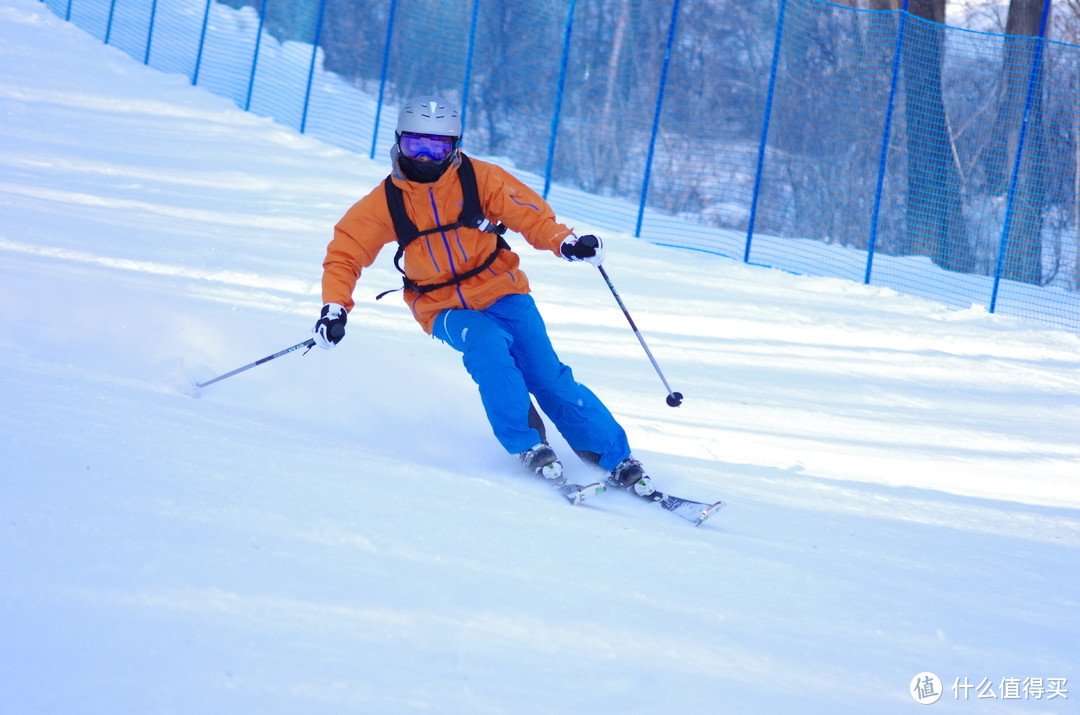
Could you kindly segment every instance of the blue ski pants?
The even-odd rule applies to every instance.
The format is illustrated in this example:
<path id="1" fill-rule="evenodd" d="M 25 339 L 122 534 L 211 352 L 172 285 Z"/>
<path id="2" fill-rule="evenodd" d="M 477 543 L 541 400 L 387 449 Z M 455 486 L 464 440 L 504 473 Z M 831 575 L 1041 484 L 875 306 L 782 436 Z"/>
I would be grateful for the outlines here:
<path id="1" fill-rule="evenodd" d="M 461 353 L 464 365 L 478 387 L 482 402 L 495 436 L 508 452 L 518 454 L 541 442 L 540 433 L 528 423 L 532 403 L 530 393 L 575 452 L 589 452 L 599 455 L 598 465 L 609 472 L 631 454 L 625 432 L 599 398 L 585 386 L 575 381 L 571 369 L 560 361 L 551 344 L 545 325 L 532 297 L 527 294 L 510 294 L 484 310 L 451 309 L 442 311 L 434 322 L 433 335 Z"/>

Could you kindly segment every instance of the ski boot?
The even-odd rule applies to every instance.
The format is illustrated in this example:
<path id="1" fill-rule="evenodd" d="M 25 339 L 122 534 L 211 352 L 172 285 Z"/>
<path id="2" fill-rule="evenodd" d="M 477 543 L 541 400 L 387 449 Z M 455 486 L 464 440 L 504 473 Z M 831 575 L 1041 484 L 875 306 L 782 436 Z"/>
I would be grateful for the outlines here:
<path id="1" fill-rule="evenodd" d="M 645 472 L 640 462 L 631 456 L 618 465 L 610 474 L 606 481 L 613 486 L 622 488 L 648 501 L 658 501 L 663 499 L 663 495 L 656 491 L 652 484 L 651 479 Z"/>
<path id="2" fill-rule="evenodd" d="M 562 479 L 563 468 L 554 451 L 547 442 L 542 442 L 519 454 L 519 459 L 526 470 L 540 477 L 552 481 L 555 485 L 560 485 L 566 480 Z"/>

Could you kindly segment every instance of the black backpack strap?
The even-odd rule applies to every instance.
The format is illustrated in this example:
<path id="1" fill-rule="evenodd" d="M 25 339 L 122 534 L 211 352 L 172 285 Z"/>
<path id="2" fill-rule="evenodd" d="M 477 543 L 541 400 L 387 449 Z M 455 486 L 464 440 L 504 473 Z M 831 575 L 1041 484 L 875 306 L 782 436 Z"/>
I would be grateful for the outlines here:
<path id="1" fill-rule="evenodd" d="M 502 250 L 512 250 L 501 235 L 497 235 L 495 248 L 481 264 L 443 283 L 419 285 L 414 283 L 406 275 L 403 280 L 403 288 L 423 294 L 439 289 L 455 285 L 482 273 L 490 268 Z"/>
<path id="2" fill-rule="evenodd" d="M 505 233 L 506 227 L 500 223 L 492 223 L 485 215 L 480 200 L 478 186 L 474 168 L 468 156 L 462 154 L 458 172 L 463 192 L 462 210 L 458 220 L 459 225 L 477 229 L 486 232 L 495 233 L 501 236 Z"/>
<path id="3" fill-rule="evenodd" d="M 420 236 L 420 232 L 408 215 L 405 207 L 403 191 L 392 181 L 392 177 L 388 176 L 384 181 L 384 188 L 388 207 L 397 237 L 398 243 L 402 245 L 407 245 Z"/>
<path id="4" fill-rule="evenodd" d="M 409 217 L 405 206 L 403 193 L 399 187 L 393 183 L 392 177 L 388 176 L 384 181 L 384 189 L 388 207 L 397 238 L 398 246 L 394 258 L 394 264 L 398 271 L 405 275 L 400 262 L 406 247 L 421 235 L 415 224 Z M 379 299 L 386 293 L 378 295 Z"/>
<path id="5" fill-rule="evenodd" d="M 458 222 L 464 226 L 479 228 L 482 222 L 486 221 L 480 201 L 478 187 L 474 168 L 468 156 L 460 155 L 461 161 L 457 170 L 463 193 L 462 209 Z"/>
<path id="6" fill-rule="evenodd" d="M 416 292 L 423 293 L 458 284 L 481 273 L 489 268 L 502 250 L 512 250 L 502 237 L 507 228 L 500 223 L 492 223 L 483 213 L 475 172 L 470 159 L 462 153 L 457 171 L 463 194 L 461 214 L 455 222 L 420 231 L 408 215 L 405 205 L 403 191 L 393 183 L 391 175 L 384 180 L 384 190 L 389 211 L 397 237 L 398 246 L 394 258 L 394 265 L 403 277 L 403 287 Z M 495 248 L 482 264 L 448 281 L 437 284 L 419 286 L 409 279 L 400 263 L 406 247 L 418 238 L 430 234 L 458 229 L 463 227 L 473 228 L 484 232 L 496 234 L 497 239 Z M 376 297 L 379 299 L 393 291 L 385 291 Z"/>

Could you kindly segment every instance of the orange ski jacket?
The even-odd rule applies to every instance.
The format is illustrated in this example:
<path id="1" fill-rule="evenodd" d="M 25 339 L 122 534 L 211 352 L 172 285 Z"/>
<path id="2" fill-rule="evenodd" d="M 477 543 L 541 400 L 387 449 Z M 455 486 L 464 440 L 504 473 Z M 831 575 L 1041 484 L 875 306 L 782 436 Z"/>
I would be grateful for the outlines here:
<path id="1" fill-rule="evenodd" d="M 323 264 L 322 293 L 323 303 L 338 303 L 350 311 L 354 305 L 352 293 L 363 270 L 371 265 L 384 245 L 397 245 L 397 236 L 388 206 L 383 182 L 352 206 L 337 224 Z M 486 218 L 492 222 L 500 222 L 521 235 L 536 249 L 549 250 L 560 257 L 560 243 L 574 232 L 556 220 L 553 210 L 538 194 L 502 168 L 470 157 L 476 176 L 479 198 Z M 505 295 L 529 293 L 529 281 L 519 266 L 519 257 L 510 250 L 501 250 L 488 269 L 460 283 L 421 294 L 407 289 L 402 292 L 406 303 L 425 331 L 431 333 L 434 319 L 443 309 L 466 309 L 483 310 Z M 461 227 L 420 237 L 405 248 L 401 263 L 408 278 L 419 286 L 444 283 L 480 265 L 495 251 L 498 235 L 477 229 Z M 434 183 L 409 182 L 396 168 L 396 154 L 391 181 L 402 190 L 407 214 L 420 231 L 456 222 L 462 210 L 463 192 L 456 168 L 460 158 Z"/>

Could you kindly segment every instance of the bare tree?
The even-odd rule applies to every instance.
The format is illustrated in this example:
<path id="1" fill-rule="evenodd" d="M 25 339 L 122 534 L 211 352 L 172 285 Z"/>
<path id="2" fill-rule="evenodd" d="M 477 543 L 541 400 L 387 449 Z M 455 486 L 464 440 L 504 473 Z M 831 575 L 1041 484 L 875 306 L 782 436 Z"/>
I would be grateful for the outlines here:
<path id="1" fill-rule="evenodd" d="M 905 86 L 905 112 L 907 135 L 907 175 L 908 191 L 906 213 L 907 230 L 902 248 L 905 253 L 927 255 L 939 265 L 950 270 L 970 272 L 975 264 L 963 216 L 959 173 L 953 160 L 953 150 L 946 117 L 941 83 L 945 0 L 910 0 L 908 9 L 912 15 L 931 22 L 910 23 L 909 41 L 905 42 L 902 57 L 902 67 Z"/>
<path id="2" fill-rule="evenodd" d="M 1004 238 L 1003 277 L 1034 284 L 1041 284 L 1041 237 L 1044 219 L 1046 184 L 1042 168 L 1045 163 L 1045 137 L 1043 115 L 1043 66 L 1038 37 L 1045 0 L 1010 0 L 1002 62 L 1002 78 L 994 129 L 991 134 L 992 143 L 985 155 L 987 187 L 993 193 L 1012 196 L 1012 209 L 1007 234 Z"/>

